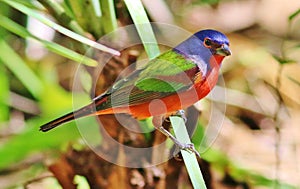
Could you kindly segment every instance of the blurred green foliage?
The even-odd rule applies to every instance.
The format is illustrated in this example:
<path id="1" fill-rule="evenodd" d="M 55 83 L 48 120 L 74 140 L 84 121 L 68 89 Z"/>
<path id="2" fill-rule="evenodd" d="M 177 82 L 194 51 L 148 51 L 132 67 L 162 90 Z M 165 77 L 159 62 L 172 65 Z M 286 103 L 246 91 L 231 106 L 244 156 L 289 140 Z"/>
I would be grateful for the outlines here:
<path id="1" fill-rule="evenodd" d="M 27 28 L 27 23 L 22 23 L 18 17 L 27 17 L 6 4 L 0 0 L 0 104 L 0 127 L 1 131 L 0 152 L 0 171 L 4 172 L 14 166 L 20 164 L 29 157 L 36 154 L 42 154 L 46 152 L 63 150 L 72 140 L 74 144 L 79 140 L 80 136 L 74 123 L 69 123 L 65 126 L 57 129 L 55 132 L 43 133 L 38 132 L 38 126 L 50 120 L 54 117 L 61 115 L 72 110 L 72 93 L 64 89 L 59 82 L 59 75 L 53 68 L 56 63 L 49 63 L 45 58 L 42 62 L 30 60 L 25 53 L 26 45 L 25 39 L 32 38 L 44 45 L 50 51 L 56 54 L 77 62 L 82 62 L 88 65 L 95 65 L 97 61 L 87 58 L 83 59 L 83 51 L 85 44 L 72 43 L 68 40 L 69 45 L 61 44 L 54 41 L 47 41 L 29 32 Z M 27 0 L 18 0 L 13 2 L 23 5 L 35 14 L 37 10 L 40 17 L 48 10 L 52 17 L 63 27 L 86 37 L 92 37 L 97 38 L 116 29 L 118 20 L 114 1 L 110 0 L 96 1 L 89 0 L 89 6 L 84 6 L 87 1 L 83 0 L 77 1 L 65 0 L 60 3 L 56 1 L 44 0 L 33 1 Z M 217 149 L 210 149 L 201 156 L 207 161 L 211 163 L 215 169 L 225 174 L 226 171 L 230 170 L 230 175 L 241 182 L 246 182 L 254 186 L 260 186 L 273 187 L 275 180 L 245 169 L 241 167 L 231 160 L 231 157 Z M 34 102 L 35 105 L 41 113 L 37 115 L 22 112 L 24 117 L 21 121 L 22 125 L 11 125 L 12 120 L 15 119 L 12 115 L 12 111 L 21 111 L 12 105 L 11 93 L 20 93 L 24 98 Z M 193 141 L 196 147 L 200 148 L 201 143 L 204 136 L 205 130 L 203 123 L 199 123 Z M 289 58 L 289 57 L 274 55 L 274 59 L 283 66 L 289 65 L 287 63 L 298 62 Z M 298 17 L 300 13 L 300 8 L 287 18 L 291 23 Z M 218 4 L 220 0 L 207 0 L 205 1 L 197 1 L 196 3 Z M 292 76 L 287 76 L 289 80 L 293 82 L 299 88 L 300 82 Z M 289 184 L 281 183 L 281 188 L 296 188 Z M 88 102 L 86 95 L 82 94 L 82 105 Z M 148 49 L 150 54 L 156 55 L 158 53 L 151 50 L 151 45 Z M 148 36 L 144 36 L 146 41 Z"/>

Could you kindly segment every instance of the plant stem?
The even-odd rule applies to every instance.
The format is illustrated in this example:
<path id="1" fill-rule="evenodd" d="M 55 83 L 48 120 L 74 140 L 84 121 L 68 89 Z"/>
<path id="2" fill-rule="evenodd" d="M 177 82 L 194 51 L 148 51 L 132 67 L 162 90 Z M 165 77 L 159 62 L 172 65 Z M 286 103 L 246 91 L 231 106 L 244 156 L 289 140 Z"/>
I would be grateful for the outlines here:
<path id="1" fill-rule="evenodd" d="M 69 16 L 61 5 L 55 1 L 51 0 L 36 0 L 39 1 L 55 18 L 55 19 L 59 21 L 63 26 L 67 27 L 77 33 L 81 35 L 86 35 L 86 33 L 82 27 L 71 17 Z"/>
<path id="2" fill-rule="evenodd" d="M 102 16 L 101 20 L 102 22 L 103 29 L 105 33 L 109 33 L 113 31 L 117 28 L 117 22 L 116 15 L 114 7 L 114 1 L 112 0 L 101 0 L 101 4 Z"/>
<path id="3" fill-rule="evenodd" d="M 276 143 L 275 144 L 275 155 L 276 159 L 275 176 L 276 180 L 275 181 L 275 185 L 274 187 L 275 189 L 280 188 L 279 180 L 280 174 L 279 176 L 280 170 L 280 166 L 281 162 L 280 153 L 281 133 L 281 124 L 279 118 L 280 111 L 283 104 L 283 99 L 279 90 L 280 90 L 281 84 L 281 74 L 282 76 L 283 65 L 281 64 L 279 64 L 279 66 L 276 77 L 275 90 L 276 93 L 278 98 L 278 107 L 274 113 L 273 120 L 274 118 L 275 126 L 275 130 L 276 134 L 275 139 Z"/>

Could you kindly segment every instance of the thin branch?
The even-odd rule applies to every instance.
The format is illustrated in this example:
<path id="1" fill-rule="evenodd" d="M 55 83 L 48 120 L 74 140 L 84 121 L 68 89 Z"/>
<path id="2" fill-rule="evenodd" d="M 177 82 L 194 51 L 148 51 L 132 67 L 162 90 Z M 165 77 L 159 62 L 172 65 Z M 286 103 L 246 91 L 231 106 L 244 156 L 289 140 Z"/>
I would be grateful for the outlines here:
<path id="1" fill-rule="evenodd" d="M 41 176 L 37 178 L 35 178 L 25 182 L 23 185 L 24 189 L 28 189 L 30 184 L 31 184 L 42 181 L 43 180 L 47 178 L 50 178 L 55 177 L 51 174 L 47 175 Z"/>
<path id="2" fill-rule="evenodd" d="M 278 107 L 274 113 L 273 119 L 275 123 L 275 130 L 276 134 L 275 139 L 276 143 L 275 144 L 275 155 L 276 159 L 275 170 L 275 176 L 276 180 L 274 188 L 280 188 L 279 182 L 280 172 L 280 163 L 281 165 L 280 151 L 281 137 L 282 139 L 281 132 L 281 124 L 279 118 L 279 116 L 281 108 L 284 104 L 283 99 L 279 90 L 281 85 L 281 78 L 283 67 L 284 66 L 280 64 L 277 73 L 276 78 L 275 89 L 276 89 L 275 91 L 278 98 Z"/>

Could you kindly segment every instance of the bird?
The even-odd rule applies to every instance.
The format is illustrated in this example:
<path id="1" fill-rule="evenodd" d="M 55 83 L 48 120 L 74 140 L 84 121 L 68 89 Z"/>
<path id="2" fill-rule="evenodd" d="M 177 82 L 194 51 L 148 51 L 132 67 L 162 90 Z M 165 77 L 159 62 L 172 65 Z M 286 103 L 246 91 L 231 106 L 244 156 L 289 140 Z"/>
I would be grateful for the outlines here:
<path id="1" fill-rule="evenodd" d="M 40 127 L 40 131 L 46 132 L 64 123 L 83 117 L 125 113 L 139 120 L 153 117 L 153 123 L 156 128 L 172 140 L 181 149 L 194 151 L 193 146 L 189 144 L 182 144 L 165 129 L 162 127 L 162 123 L 165 118 L 175 113 L 192 105 L 206 96 L 211 91 L 218 81 L 219 72 L 223 59 L 231 54 L 229 40 L 226 35 L 216 30 L 210 29 L 206 29 L 198 31 L 176 46 L 152 59 L 142 68 L 137 69 L 127 76 L 117 81 L 103 93 L 93 99 L 91 103 L 45 124 Z"/>

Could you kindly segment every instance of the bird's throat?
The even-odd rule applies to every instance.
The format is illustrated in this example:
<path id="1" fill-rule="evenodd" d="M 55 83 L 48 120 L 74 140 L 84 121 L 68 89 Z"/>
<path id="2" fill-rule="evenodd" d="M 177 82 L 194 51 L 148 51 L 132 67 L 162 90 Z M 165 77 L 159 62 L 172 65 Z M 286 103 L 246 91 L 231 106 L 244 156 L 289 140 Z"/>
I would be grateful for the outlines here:
<path id="1" fill-rule="evenodd" d="M 211 57 L 210 64 L 213 64 L 211 66 L 215 64 L 216 62 L 218 66 L 220 66 L 222 62 L 225 57 L 225 56 L 220 55 L 216 54 L 217 55 L 214 55 Z"/>

